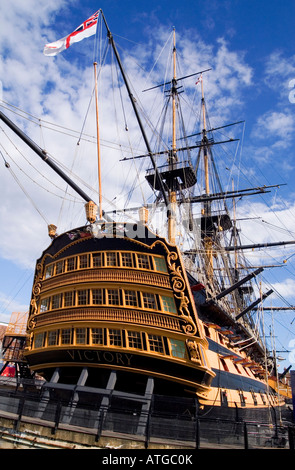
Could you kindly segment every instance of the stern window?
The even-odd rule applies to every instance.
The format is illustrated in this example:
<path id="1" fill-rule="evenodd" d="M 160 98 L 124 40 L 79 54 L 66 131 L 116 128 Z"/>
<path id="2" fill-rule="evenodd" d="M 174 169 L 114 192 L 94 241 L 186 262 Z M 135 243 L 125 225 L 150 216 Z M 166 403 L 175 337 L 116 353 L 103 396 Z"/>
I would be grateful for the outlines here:
<path id="1" fill-rule="evenodd" d="M 68 329 L 62 329 L 61 332 L 61 343 L 64 344 L 71 344 L 71 330 L 70 328 Z"/>
<path id="2" fill-rule="evenodd" d="M 149 344 L 149 346 L 151 351 L 153 351 L 157 352 L 164 353 L 164 351 L 162 337 L 155 335 L 148 334 Z"/>
<path id="3" fill-rule="evenodd" d="M 121 330 L 113 329 L 109 329 L 109 344 L 112 346 L 121 346 L 122 340 L 121 334 Z"/>
<path id="4" fill-rule="evenodd" d="M 148 256 L 147 255 L 139 254 L 137 256 L 138 268 L 145 269 L 150 269 L 149 260 Z"/>
<path id="5" fill-rule="evenodd" d="M 102 345 L 103 343 L 103 330 L 100 328 L 92 328 L 91 332 L 92 336 L 92 344 L 98 344 Z"/>
<path id="6" fill-rule="evenodd" d="M 48 346 L 57 345 L 58 343 L 58 330 L 53 330 L 55 331 L 49 331 L 48 334 Z"/>
<path id="7" fill-rule="evenodd" d="M 86 342 L 86 328 L 77 328 L 76 331 L 76 344 L 85 344 Z"/>
<path id="8" fill-rule="evenodd" d="M 177 313 L 175 304 L 174 299 L 174 298 L 167 296 L 162 296 L 163 310 L 166 312 Z"/>
<path id="9" fill-rule="evenodd" d="M 151 293 L 142 293 L 143 305 L 144 308 L 152 309 L 156 309 L 156 304 L 155 295 Z"/>
<path id="10" fill-rule="evenodd" d="M 42 333 L 37 333 L 39 334 L 36 334 L 34 343 L 34 347 L 37 348 L 43 347 L 44 339 L 44 335 L 46 334 Z"/>
<path id="11" fill-rule="evenodd" d="M 121 254 L 122 266 L 127 267 L 131 267 L 133 266 L 132 257 L 131 253 L 126 253 L 122 252 Z"/>
<path id="12" fill-rule="evenodd" d="M 174 339 L 170 339 L 171 351 L 173 357 L 182 358 L 186 357 L 185 356 L 185 352 L 186 348 L 185 347 L 185 343 L 182 341 Z"/>
<path id="13" fill-rule="evenodd" d="M 165 259 L 163 258 L 155 257 L 153 258 L 156 270 L 162 272 L 167 272 L 167 268 Z"/>
<path id="14" fill-rule="evenodd" d="M 117 289 L 108 289 L 108 303 L 112 305 L 119 305 L 119 290 Z"/>
<path id="15" fill-rule="evenodd" d="M 128 331 L 128 339 L 129 347 L 131 348 L 142 349 L 142 342 L 140 333 L 135 331 Z"/>

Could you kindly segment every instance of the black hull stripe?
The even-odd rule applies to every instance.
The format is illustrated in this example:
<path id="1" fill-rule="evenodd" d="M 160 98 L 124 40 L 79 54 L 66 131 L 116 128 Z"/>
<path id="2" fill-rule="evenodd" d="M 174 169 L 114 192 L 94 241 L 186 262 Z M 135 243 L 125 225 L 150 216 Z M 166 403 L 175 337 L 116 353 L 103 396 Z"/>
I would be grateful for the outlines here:
<path id="1" fill-rule="evenodd" d="M 212 369 L 216 376 L 213 380 L 211 386 L 216 387 L 230 389 L 241 389 L 245 391 L 263 392 L 267 392 L 267 386 L 266 384 L 252 378 L 217 369 Z M 209 349 L 214 352 L 222 355 L 233 354 L 231 350 L 207 337 L 209 345 Z M 237 354 L 234 354 L 239 360 L 242 357 Z"/>
<path id="2" fill-rule="evenodd" d="M 225 371 L 220 370 L 216 369 L 212 369 L 216 375 L 213 380 L 211 384 L 212 387 L 237 390 L 237 389 L 241 389 L 246 392 L 253 391 L 257 393 L 262 392 L 267 393 L 267 385 L 254 379 L 242 376 Z"/>

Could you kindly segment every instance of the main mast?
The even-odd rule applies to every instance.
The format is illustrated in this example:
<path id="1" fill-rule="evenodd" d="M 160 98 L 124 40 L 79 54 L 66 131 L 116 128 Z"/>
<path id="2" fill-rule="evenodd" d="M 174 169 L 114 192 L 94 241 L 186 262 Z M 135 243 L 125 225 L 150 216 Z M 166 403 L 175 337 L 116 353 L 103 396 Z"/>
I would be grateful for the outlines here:
<path id="1" fill-rule="evenodd" d="M 172 96 L 172 150 L 170 153 L 168 158 L 169 168 L 172 172 L 173 168 L 173 164 L 177 161 L 176 144 L 176 97 L 177 91 L 176 86 L 177 82 L 176 75 L 176 47 L 175 28 L 173 31 L 173 71 L 172 88 L 171 92 Z M 176 192 L 173 180 L 172 181 L 172 187 L 169 188 L 169 196 L 170 210 L 168 214 L 168 241 L 173 244 L 175 244 L 176 232 Z"/>
<path id="2" fill-rule="evenodd" d="M 99 115 L 98 100 L 98 96 L 97 75 L 97 64 L 98 63 L 94 62 L 94 69 L 95 87 L 96 109 L 96 119 L 97 141 L 97 146 L 98 168 L 98 174 L 99 196 L 99 215 L 100 221 L 102 218 L 102 198 L 101 177 L 101 173 L 100 152 L 100 144 L 99 123 Z"/>
<path id="3" fill-rule="evenodd" d="M 205 195 L 208 196 L 210 195 L 209 172 L 209 151 L 207 133 L 206 116 L 206 112 L 204 92 L 203 78 L 201 74 L 200 80 L 201 84 L 202 101 L 201 99 L 202 106 L 203 126 L 202 135 L 202 142 L 204 165 L 205 191 Z M 211 281 L 213 277 L 213 243 L 212 236 L 205 232 L 204 243 L 205 253 L 207 264 L 207 275 Z M 207 221 L 211 216 L 211 201 L 205 201 L 202 210 L 202 215 Z"/>

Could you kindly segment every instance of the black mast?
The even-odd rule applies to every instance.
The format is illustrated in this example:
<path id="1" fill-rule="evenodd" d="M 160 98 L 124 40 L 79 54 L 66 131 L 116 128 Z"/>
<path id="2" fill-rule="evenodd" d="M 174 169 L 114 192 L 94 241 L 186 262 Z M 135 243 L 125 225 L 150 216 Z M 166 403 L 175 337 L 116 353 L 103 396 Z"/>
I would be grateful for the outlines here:
<path id="1" fill-rule="evenodd" d="M 157 183 L 163 196 L 166 207 L 169 207 L 169 202 L 167 196 L 162 179 L 158 171 L 149 142 L 147 137 L 137 108 L 135 99 L 131 91 L 119 54 L 114 41 L 113 36 L 109 28 L 102 10 L 101 9 L 101 13 L 107 30 L 107 34 L 115 55 L 126 87 L 132 106 L 139 126 L 150 158 L 154 169 Z"/>
<path id="2" fill-rule="evenodd" d="M 46 163 L 65 181 L 87 202 L 92 201 L 92 199 L 63 172 L 55 163 L 49 156 L 45 150 L 40 148 L 36 143 L 32 140 L 15 124 L 6 116 L 0 111 L 0 119 L 22 139 L 42 160 Z"/>

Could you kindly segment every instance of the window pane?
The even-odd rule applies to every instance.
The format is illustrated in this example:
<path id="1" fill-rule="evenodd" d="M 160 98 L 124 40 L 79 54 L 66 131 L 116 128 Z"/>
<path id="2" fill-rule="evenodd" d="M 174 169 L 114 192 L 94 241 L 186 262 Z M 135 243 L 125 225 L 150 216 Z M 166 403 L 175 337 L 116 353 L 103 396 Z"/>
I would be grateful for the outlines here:
<path id="1" fill-rule="evenodd" d="M 148 336 L 150 349 L 152 351 L 163 353 L 164 353 L 164 351 L 162 339 L 160 336 L 154 335 L 149 334 Z"/>
<path id="2" fill-rule="evenodd" d="M 117 289 L 108 289 L 108 303 L 112 305 L 119 305 L 119 290 Z"/>
<path id="3" fill-rule="evenodd" d="M 185 356 L 185 343 L 182 341 L 174 339 L 170 339 L 171 348 L 172 356 L 180 358 L 184 358 Z"/>
<path id="4" fill-rule="evenodd" d="M 58 330 L 53 330 L 55 331 L 49 331 L 48 334 L 48 346 L 52 345 L 56 345 L 58 342 Z"/>
<path id="5" fill-rule="evenodd" d="M 121 346 L 122 341 L 121 338 L 121 330 L 113 329 L 109 329 L 109 341 L 110 345 L 115 346 Z"/>
<path id="6" fill-rule="evenodd" d="M 45 333 L 38 333 L 40 334 L 36 334 L 34 344 L 35 348 L 38 348 L 43 346 L 44 334 Z"/>
<path id="7" fill-rule="evenodd" d="M 51 277 L 53 274 L 53 269 L 54 265 L 49 265 L 51 266 L 47 266 L 45 272 L 45 277 L 46 279 Z"/>
<path id="8" fill-rule="evenodd" d="M 50 298 L 48 297 L 49 298 L 45 298 L 41 300 L 40 308 L 40 312 L 44 312 L 48 310 L 49 308 Z"/>
<path id="9" fill-rule="evenodd" d="M 67 271 L 71 271 L 76 269 L 76 257 L 72 257 L 67 260 Z"/>
<path id="10" fill-rule="evenodd" d="M 156 270 L 162 272 L 167 272 L 167 268 L 165 259 L 164 258 L 154 257 L 154 261 Z"/>
<path id="11" fill-rule="evenodd" d="M 122 262 L 122 266 L 127 267 L 132 267 L 133 265 L 132 258 L 132 254 L 130 253 L 126 253 L 122 252 L 121 255 Z"/>
<path id="12" fill-rule="evenodd" d="M 71 344 L 71 329 L 62 329 L 61 332 L 61 343 L 64 344 Z"/>
<path id="13" fill-rule="evenodd" d="M 69 291 L 64 293 L 64 307 L 74 306 L 74 293 L 73 291 Z"/>
<path id="14" fill-rule="evenodd" d="M 102 293 L 103 293 L 102 289 L 93 289 L 92 292 L 92 303 L 95 305 L 99 305 L 103 303 L 103 298 Z"/>
<path id="15" fill-rule="evenodd" d="M 146 269 L 150 269 L 149 260 L 148 255 L 138 254 L 137 256 L 138 266 L 139 268 Z"/>
<path id="16" fill-rule="evenodd" d="M 109 252 L 111 253 L 106 253 L 107 263 L 108 266 L 116 266 L 117 264 L 116 257 L 116 253 L 114 252 Z"/>
<path id="17" fill-rule="evenodd" d="M 103 344 L 103 330 L 100 328 L 92 328 L 91 332 L 92 334 L 92 344 Z"/>
<path id="18" fill-rule="evenodd" d="M 77 328 L 76 331 L 76 344 L 85 344 L 86 342 L 86 328 Z"/>
<path id="19" fill-rule="evenodd" d="M 61 308 L 62 294 L 57 294 L 53 296 L 52 297 L 52 307 L 50 308 L 55 309 Z"/>
<path id="20" fill-rule="evenodd" d="M 93 267 L 101 267 L 102 265 L 102 253 L 96 253 L 92 254 Z"/>
<path id="21" fill-rule="evenodd" d="M 78 293 L 78 305 L 87 305 L 89 303 L 88 298 L 88 290 L 86 289 L 84 290 L 79 290 Z"/>
<path id="22" fill-rule="evenodd" d="M 144 308 L 155 309 L 156 309 L 156 304 L 155 295 L 151 293 L 142 293 L 143 305 Z"/>
<path id="23" fill-rule="evenodd" d="M 174 298 L 167 296 L 162 296 L 163 307 L 164 311 L 173 313 L 177 313 L 175 304 L 174 299 Z"/>
<path id="24" fill-rule="evenodd" d="M 89 267 L 89 255 L 87 254 L 85 255 L 80 255 L 79 260 L 80 265 L 80 269 L 87 268 Z"/>
<path id="25" fill-rule="evenodd" d="M 133 348 L 142 349 L 142 345 L 141 336 L 139 332 L 133 331 L 128 331 L 128 339 L 129 347 Z"/>
<path id="26" fill-rule="evenodd" d="M 64 270 L 64 260 L 60 261 L 59 260 L 56 264 L 56 267 L 55 274 L 59 274 L 63 272 Z"/>
<path id="27" fill-rule="evenodd" d="M 137 306 L 138 304 L 137 299 L 137 295 L 136 291 L 126 290 L 125 292 L 124 290 L 125 300 L 125 304 L 129 306 Z"/>

